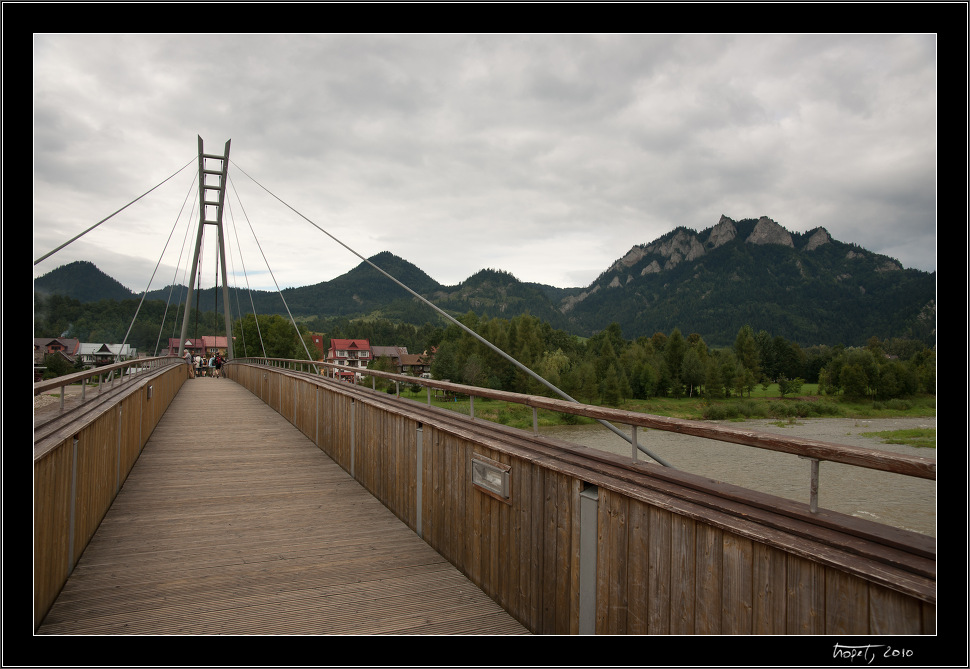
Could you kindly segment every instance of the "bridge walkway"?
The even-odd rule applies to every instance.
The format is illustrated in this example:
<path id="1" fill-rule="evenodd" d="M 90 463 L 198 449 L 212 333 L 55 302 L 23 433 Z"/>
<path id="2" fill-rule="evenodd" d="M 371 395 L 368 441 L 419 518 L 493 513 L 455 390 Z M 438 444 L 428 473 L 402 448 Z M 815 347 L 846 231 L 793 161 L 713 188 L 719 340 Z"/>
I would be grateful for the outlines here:
<path id="1" fill-rule="evenodd" d="M 529 634 L 522 626 L 404 524 L 289 422 L 245 389 L 228 379 L 201 378 L 187 381 L 158 424 L 120 492 L 38 631 L 38 635 L 112 634 Z"/>

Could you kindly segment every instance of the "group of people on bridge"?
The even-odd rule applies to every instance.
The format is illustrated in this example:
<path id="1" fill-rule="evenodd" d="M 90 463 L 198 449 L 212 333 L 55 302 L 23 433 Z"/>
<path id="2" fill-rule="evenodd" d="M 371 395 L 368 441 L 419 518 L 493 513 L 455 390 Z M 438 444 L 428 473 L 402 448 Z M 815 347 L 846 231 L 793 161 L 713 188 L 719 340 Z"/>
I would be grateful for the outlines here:
<path id="1" fill-rule="evenodd" d="M 224 360 L 221 353 L 217 352 L 206 359 L 197 353 L 194 358 L 189 350 L 185 350 L 182 357 L 189 366 L 190 370 L 190 378 L 201 377 L 205 377 L 207 369 L 210 378 L 221 378 L 221 370 Z"/>

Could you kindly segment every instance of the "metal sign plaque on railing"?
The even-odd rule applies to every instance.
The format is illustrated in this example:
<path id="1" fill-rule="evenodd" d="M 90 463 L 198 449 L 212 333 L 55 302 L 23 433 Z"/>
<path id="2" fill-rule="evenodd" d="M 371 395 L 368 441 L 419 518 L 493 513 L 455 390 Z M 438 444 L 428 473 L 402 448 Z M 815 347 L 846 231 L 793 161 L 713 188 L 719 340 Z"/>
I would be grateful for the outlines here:
<path id="1" fill-rule="evenodd" d="M 475 486 L 492 495 L 505 500 L 510 498 L 509 474 L 511 467 L 480 456 L 476 456 L 471 459 L 472 477 L 472 482 Z"/>

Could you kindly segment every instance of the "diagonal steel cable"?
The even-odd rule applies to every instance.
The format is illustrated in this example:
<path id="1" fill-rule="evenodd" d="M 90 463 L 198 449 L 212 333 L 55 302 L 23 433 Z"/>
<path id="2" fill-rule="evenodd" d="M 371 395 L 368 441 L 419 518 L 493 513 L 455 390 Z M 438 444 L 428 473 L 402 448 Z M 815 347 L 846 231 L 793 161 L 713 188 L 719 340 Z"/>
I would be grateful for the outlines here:
<path id="1" fill-rule="evenodd" d="M 279 295 L 300 341 L 303 346 L 307 356 L 307 360 L 313 361 L 313 357 L 311 356 L 303 338 L 299 333 L 299 329 L 292 315 L 268 261 L 256 234 L 242 204 L 235 187 L 234 182 L 230 180 L 234 192 L 240 203 L 240 207 L 247 222 L 262 256 Z"/>
<path id="2" fill-rule="evenodd" d="M 150 193 L 177 175 L 189 165 L 197 159 L 194 158 L 181 168 L 170 176 L 138 197 L 92 226 L 33 262 L 34 266 L 38 264 L 55 253 L 64 248 L 100 225 Z"/>
<path id="3" fill-rule="evenodd" d="M 267 193 L 335 242 L 340 245 L 425 304 L 429 306 L 446 319 L 498 354 L 524 372 L 564 399 L 576 403 L 581 403 L 567 394 L 544 378 L 498 347 L 493 344 L 421 295 L 382 269 L 297 210 L 279 197 L 233 162 L 236 168 L 250 179 Z M 618 428 L 607 421 L 595 419 L 600 423 L 627 441 L 633 444 L 633 439 Z M 642 444 L 637 444 L 637 448 L 662 465 L 673 468 L 670 464 L 648 450 Z"/>

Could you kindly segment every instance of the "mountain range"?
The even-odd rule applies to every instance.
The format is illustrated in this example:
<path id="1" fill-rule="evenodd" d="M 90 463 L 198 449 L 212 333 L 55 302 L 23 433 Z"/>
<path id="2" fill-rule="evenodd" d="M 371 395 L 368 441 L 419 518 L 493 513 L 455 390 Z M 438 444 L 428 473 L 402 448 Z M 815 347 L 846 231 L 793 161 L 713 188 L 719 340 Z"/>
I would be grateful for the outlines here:
<path id="1" fill-rule="evenodd" d="M 800 344 L 863 345 L 870 337 L 918 339 L 931 346 L 936 339 L 936 273 L 903 268 L 897 260 L 833 238 L 823 227 L 804 233 L 792 233 L 768 217 L 735 221 L 723 215 L 715 226 L 699 232 L 681 226 L 649 243 L 634 246 L 586 287 L 565 288 L 522 282 L 506 271 L 484 268 L 456 286 L 443 286 L 410 262 L 384 251 L 368 260 L 448 313 L 508 318 L 527 312 L 565 332 L 587 337 L 616 321 L 626 338 L 648 337 L 657 332 L 698 333 L 712 346 L 730 345 L 744 324 Z M 420 324 L 440 318 L 431 309 L 364 262 L 345 274 L 323 283 L 280 291 L 294 317 L 381 317 Z M 34 279 L 35 292 L 60 294 L 83 301 L 134 299 L 138 296 L 88 262 L 74 262 Z M 276 292 L 239 290 L 238 301 L 249 312 L 251 299 L 257 313 L 287 315 L 283 302 Z M 185 286 L 170 286 L 149 292 L 145 299 L 184 301 Z M 221 294 L 210 288 L 197 292 L 198 306 L 203 310 L 221 309 Z"/>

